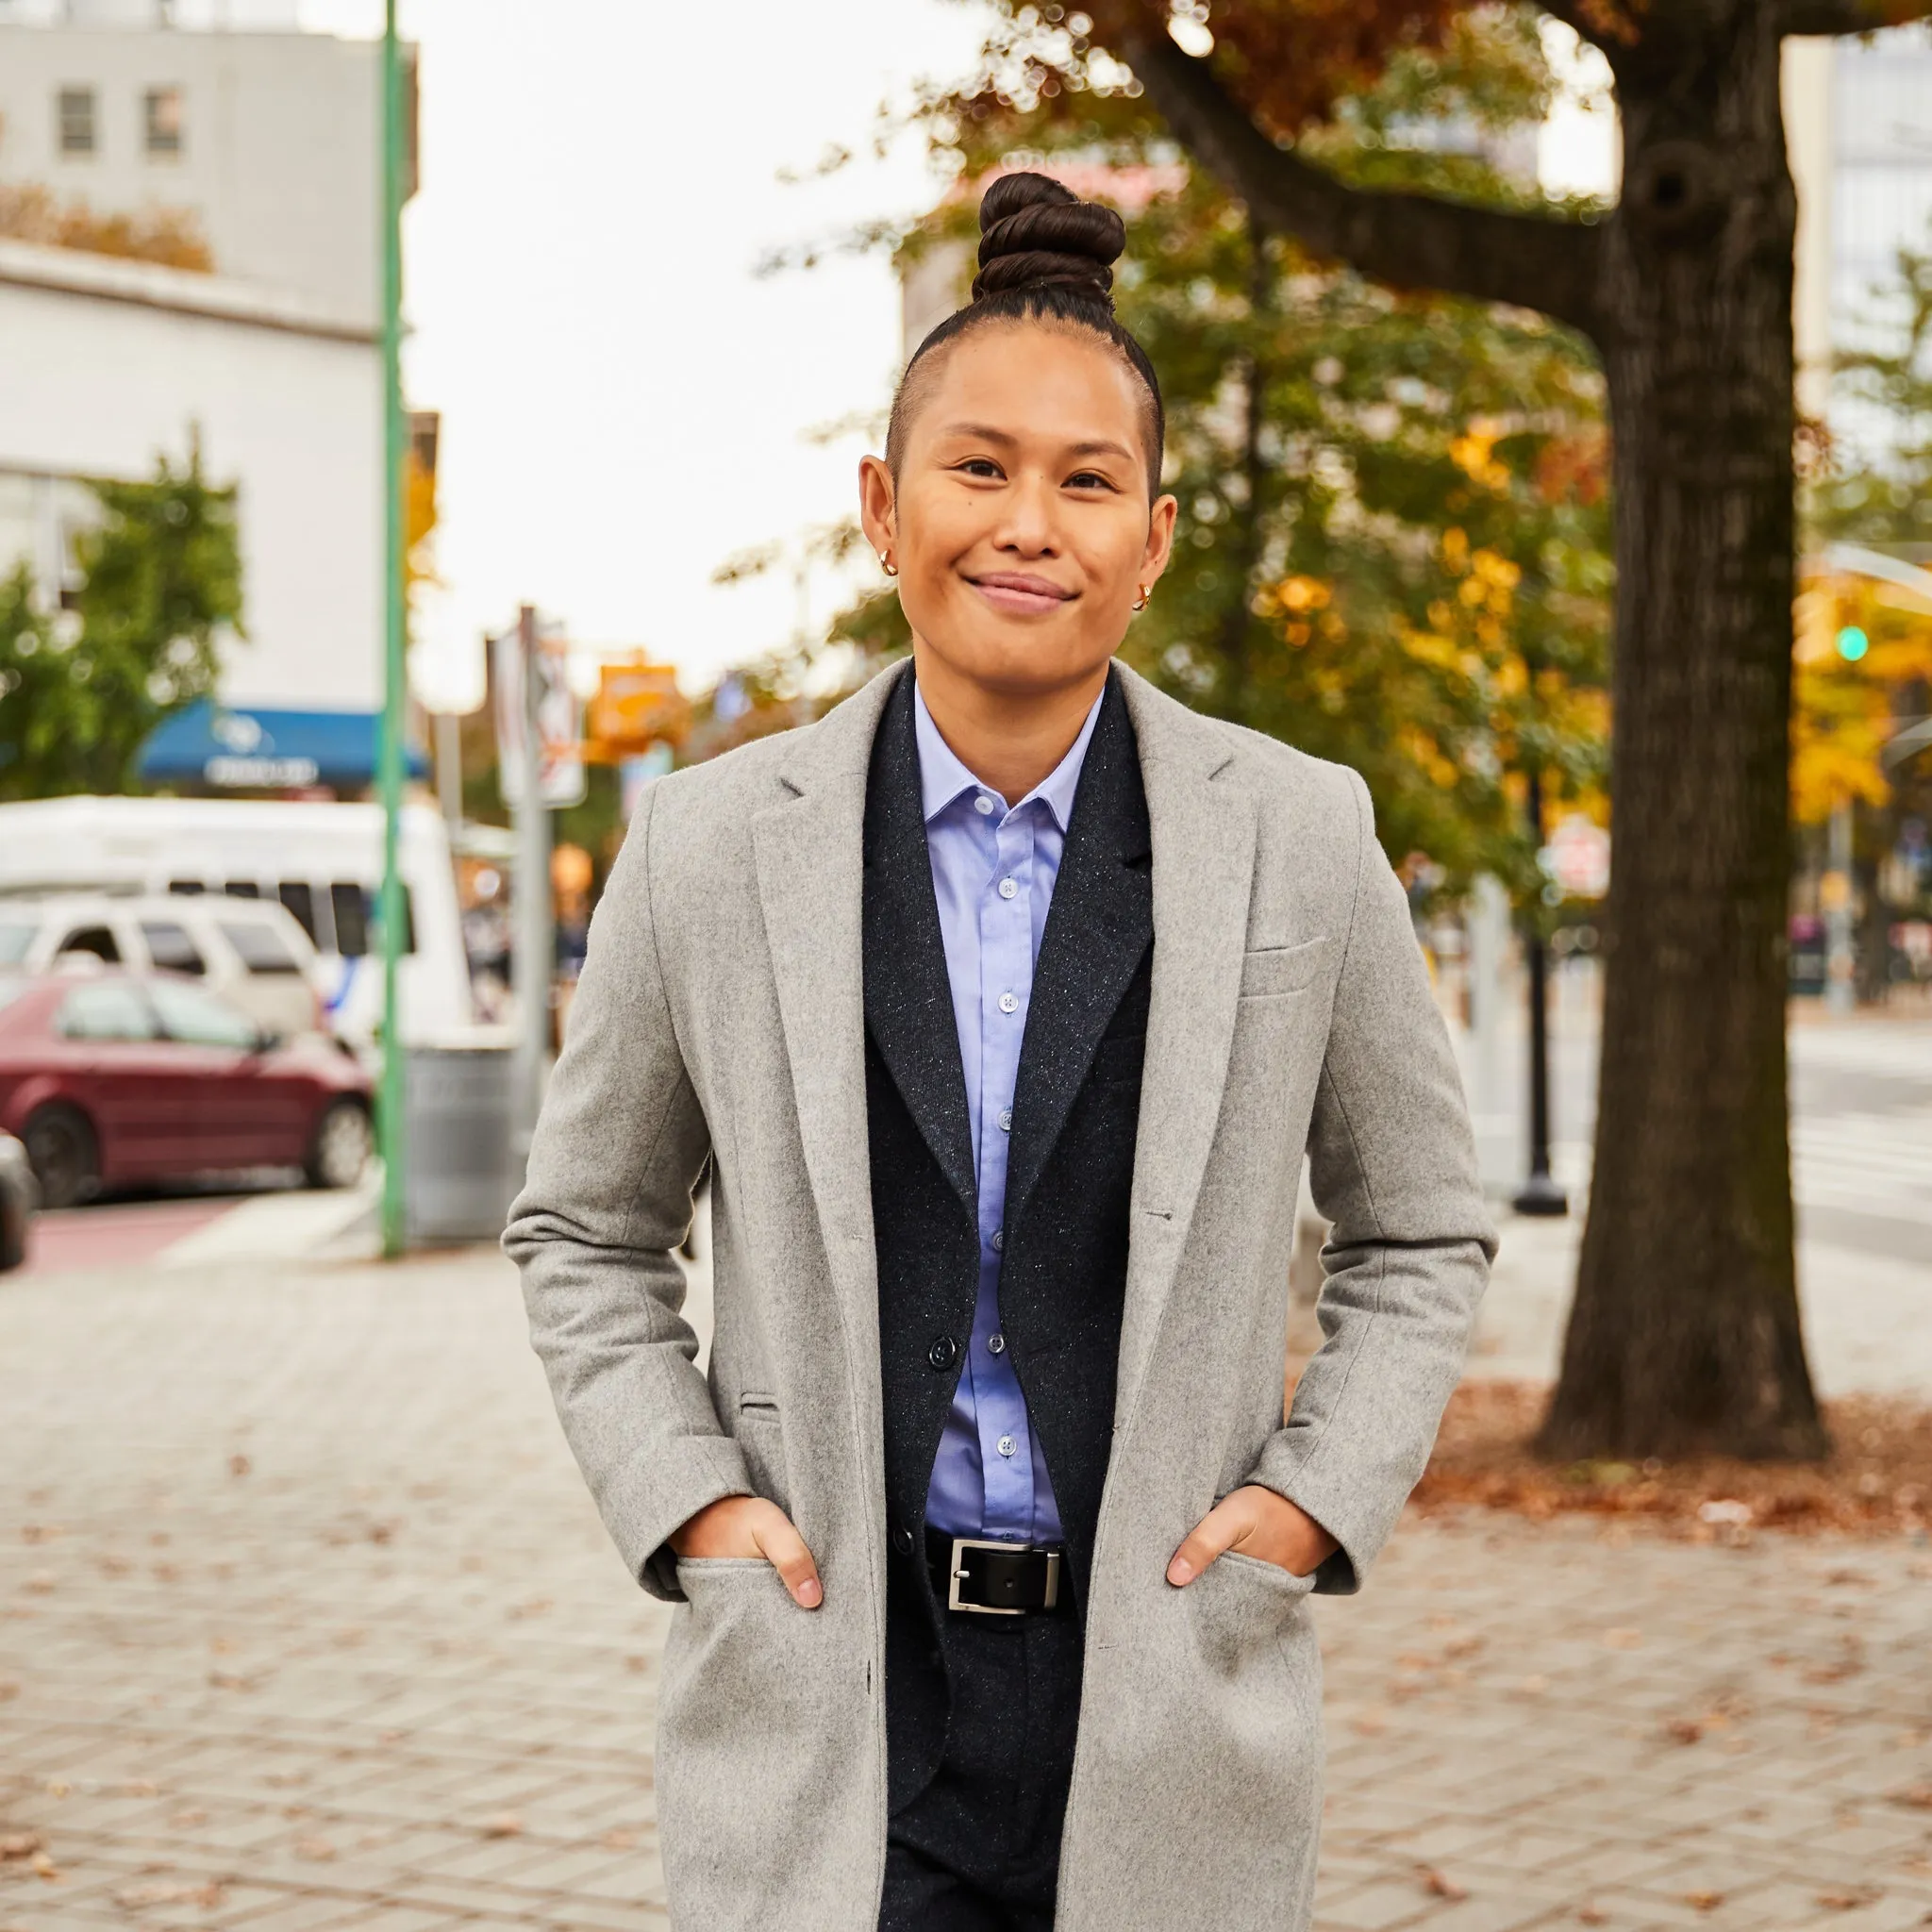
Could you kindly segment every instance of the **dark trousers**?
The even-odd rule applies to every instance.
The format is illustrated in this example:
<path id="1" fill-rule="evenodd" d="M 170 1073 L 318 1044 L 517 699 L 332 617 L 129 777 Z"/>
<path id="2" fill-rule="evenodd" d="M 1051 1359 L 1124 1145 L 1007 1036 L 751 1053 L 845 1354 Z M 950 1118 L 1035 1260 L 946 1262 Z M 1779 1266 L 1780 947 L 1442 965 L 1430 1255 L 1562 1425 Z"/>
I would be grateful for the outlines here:
<path id="1" fill-rule="evenodd" d="M 1081 1665 L 1081 1629 L 1074 1616 L 975 1617 L 946 1614 L 942 1638 L 952 1681 L 952 1705 L 942 1751 L 934 1776 L 890 1818 L 880 1932 L 1044 1932 L 1053 1925 L 1060 1845 L 1078 1720 Z M 937 1674 L 941 1666 L 927 1653 L 921 1665 Z"/>

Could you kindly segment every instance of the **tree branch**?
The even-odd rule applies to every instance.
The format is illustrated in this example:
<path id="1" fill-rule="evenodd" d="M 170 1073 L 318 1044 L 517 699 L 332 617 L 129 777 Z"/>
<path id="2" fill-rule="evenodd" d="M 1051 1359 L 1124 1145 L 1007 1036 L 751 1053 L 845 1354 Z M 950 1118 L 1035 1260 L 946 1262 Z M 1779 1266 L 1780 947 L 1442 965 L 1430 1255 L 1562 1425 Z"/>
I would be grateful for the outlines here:
<path id="1" fill-rule="evenodd" d="M 1932 0 L 1782 0 L 1779 16 L 1780 32 L 1784 35 L 1817 36 L 1854 35 L 1932 17 Z"/>
<path id="2" fill-rule="evenodd" d="M 1162 32 L 1127 42 L 1121 50 L 1173 133 L 1241 197 L 1260 223 L 1393 288 L 1435 290 L 1539 310 L 1594 335 L 1598 320 L 1595 289 L 1599 230 L 1581 224 L 1485 209 L 1414 193 L 1354 189 L 1270 141 L 1212 76 L 1208 62 L 1186 55 Z"/>

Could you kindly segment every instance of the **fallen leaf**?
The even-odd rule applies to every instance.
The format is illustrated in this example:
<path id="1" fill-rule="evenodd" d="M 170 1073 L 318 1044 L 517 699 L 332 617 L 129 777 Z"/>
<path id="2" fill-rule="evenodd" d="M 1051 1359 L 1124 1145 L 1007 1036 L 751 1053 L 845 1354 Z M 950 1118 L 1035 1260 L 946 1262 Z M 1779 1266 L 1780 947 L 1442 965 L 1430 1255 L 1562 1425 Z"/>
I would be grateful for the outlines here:
<path id="1" fill-rule="evenodd" d="M 1716 1890 L 1701 1890 L 1685 1893 L 1685 1902 L 1697 1910 L 1706 1912 L 1714 1910 L 1724 1902 L 1724 1893 Z"/>
<path id="2" fill-rule="evenodd" d="M 1679 1744 L 1688 1746 L 1698 1742 L 1704 1735 L 1705 1725 L 1701 1720 L 1681 1717 L 1668 1721 L 1664 1728 L 1667 1736 Z"/>
<path id="3" fill-rule="evenodd" d="M 605 1832 L 599 1841 L 602 1847 L 612 1850 L 628 1850 L 638 1842 L 638 1833 L 629 1827 L 617 1827 Z"/>
<path id="4" fill-rule="evenodd" d="M 1932 1783 L 1910 1786 L 1893 1795 L 1891 1802 L 1906 1807 L 1932 1811 Z"/>
<path id="5" fill-rule="evenodd" d="M 55 1574 L 49 1571 L 42 1570 L 32 1573 L 27 1578 L 25 1588 L 30 1591 L 36 1593 L 49 1593 L 55 1589 L 57 1580 Z"/>
<path id="6" fill-rule="evenodd" d="M 33 1855 L 30 1863 L 32 1871 L 43 1880 L 50 1883 L 59 1882 L 61 1875 L 53 1859 L 45 1851 L 40 1851 Z"/>
<path id="7" fill-rule="evenodd" d="M 240 1477 L 247 1475 L 251 1471 L 252 1465 L 250 1459 L 245 1454 L 237 1453 L 230 1456 L 228 1465 L 230 1473 L 233 1476 Z"/>
<path id="8" fill-rule="evenodd" d="M 1608 1915 L 1600 1907 L 1592 1904 L 1584 1906 L 1578 1909 L 1575 1916 L 1580 1923 L 1591 1925 L 1599 1925 L 1607 1922 Z"/>
<path id="9" fill-rule="evenodd" d="M 329 1840 L 315 1835 L 296 1839 L 294 1849 L 297 1856 L 307 1860 L 324 1862 L 333 1859 L 336 1855 L 335 1848 Z"/>
<path id="10" fill-rule="evenodd" d="M 1822 1907 L 1835 1911 L 1850 1911 L 1874 1903 L 1884 1895 L 1880 1889 L 1868 1886 L 1856 1886 L 1821 1892 L 1814 1901 Z"/>
<path id="11" fill-rule="evenodd" d="M 494 1839 L 518 1837 L 524 1829 L 521 1818 L 515 1813 L 507 1812 L 494 1816 L 486 1822 L 483 1828 L 485 1837 Z"/>
<path id="12" fill-rule="evenodd" d="M 1450 1901 L 1460 1901 L 1468 1896 L 1467 1890 L 1436 1868 L 1424 1867 L 1420 1869 L 1419 1875 L 1423 1889 L 1428 1894 Z"/>
<path id="13" fill-rule="evenodd" d="M 0 1836 L 0 1861 L 27 1858 L 42 1848 L 43 1841 L 40 1833 L 32 1831 L 22 1831 Z"/>

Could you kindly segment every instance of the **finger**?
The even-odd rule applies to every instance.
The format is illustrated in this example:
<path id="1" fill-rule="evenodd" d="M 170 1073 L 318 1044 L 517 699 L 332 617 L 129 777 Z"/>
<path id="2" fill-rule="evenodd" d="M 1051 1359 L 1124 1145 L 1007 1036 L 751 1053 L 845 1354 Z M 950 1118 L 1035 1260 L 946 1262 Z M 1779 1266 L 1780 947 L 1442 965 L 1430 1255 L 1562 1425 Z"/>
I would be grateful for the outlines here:
<path id="1" fill-rule="evenodd" d="M 752 1533 L 761 1554 L 771 1562 L 792 1597 L 802 1608 L 815 1609 L 823 1600 L 823 1588 L 811 1553 L 789 1518 L 774 1505 L 759 1512 Z"/>
<path id="2" fill-rule="evenodd" d="M 1166 1571 L 1167 1580 L 1175 1587 L 1185 1587 L 1250 1530 L 1247 1509 L 1236 1491 L 1218 1504 L 1205 1516 L 1176 1550 Z"/>

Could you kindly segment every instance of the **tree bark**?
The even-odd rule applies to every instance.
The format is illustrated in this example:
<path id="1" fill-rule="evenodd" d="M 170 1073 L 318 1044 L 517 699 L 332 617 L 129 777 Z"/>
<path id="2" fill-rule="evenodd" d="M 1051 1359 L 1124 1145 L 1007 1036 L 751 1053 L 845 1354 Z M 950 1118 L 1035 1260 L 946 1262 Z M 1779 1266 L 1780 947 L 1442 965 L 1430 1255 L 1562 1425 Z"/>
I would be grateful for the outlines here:
<path id="1" fill-rule="evenodd" d="M 1788 777 L 1794 525 L 1792 288 L 1796 206 L 1782 130 L 1777 20 L 1741 7 L 1687 60 L 1623 57 L 1618 69 L 1626 160 L 1623 201 L 1607 226 L 1597 302 L 1613 429 L 1618 586 L 1613 668 L 1612 868 L 1595 1161 L 1589 1215 L 1561 1374 L 1541 1440 L 1555 1454 L 1817 1456 L 1826 1445 L 1803 1348 L 1796 1291 L 1786 1099 Z"/>
<path id="2" fill-rule="evenodd" d="M 1687 0 L 1634 11 L 1632 35 L 1602 41 L 1616 76 L 1625 155 L 1624 198 L 1611 217 L 1591 227 L 1345 188 L 1267 139 L 1199 61 L 1154 32 L 1125 50 L 1164 120 L 1269 225 L 1396 286 L 1427 287 L 1542 309 L 1589 332 L 1604 358 L 1613 430 L 1618 589 L 1614 654 L 1613 863 L 1595 1167 L 1582 1259 L 1558 1384 L 1541 1439 L 1550 1454 L 1646 1456 L 1713 1450 L 1756 1457 L 1821 1455 L 1827 1445 L 1805 1357 L 1795 1283 L 1785 1042 L 1789 724 L 1794 535 L 1792 285 L 1796 200 L 1787 163 L 1779 91 L 1780 38 L 1797 19 L 1865 20 L 1867 0 Z"/>

